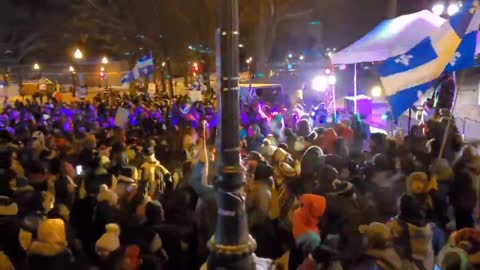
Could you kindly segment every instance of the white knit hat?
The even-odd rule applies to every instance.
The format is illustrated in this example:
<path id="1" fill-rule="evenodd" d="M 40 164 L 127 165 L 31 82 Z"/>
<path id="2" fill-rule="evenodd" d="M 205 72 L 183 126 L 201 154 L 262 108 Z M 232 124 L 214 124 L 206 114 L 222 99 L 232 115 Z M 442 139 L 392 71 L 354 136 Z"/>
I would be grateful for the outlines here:
<path id="1" fill-rule="evenodd" d="M 96 250 L 97 254 L 102 255 L 107 255 L 116 250 L 120 247 L 120 242 L 119 238 L 120 234 L 120 228 L 117 223 L 116 225 L 115 223 L 111 223 L 106 225 L 106 232 L 97 240 L 96 245 Z"/>

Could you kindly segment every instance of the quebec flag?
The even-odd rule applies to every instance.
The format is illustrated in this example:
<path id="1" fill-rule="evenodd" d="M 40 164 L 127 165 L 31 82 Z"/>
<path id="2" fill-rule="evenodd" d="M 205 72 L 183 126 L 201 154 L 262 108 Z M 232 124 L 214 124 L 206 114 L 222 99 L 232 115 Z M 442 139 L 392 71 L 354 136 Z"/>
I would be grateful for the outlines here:
<path id="1" fill-rule="evenodd" d="M 143 57 L 139 59 L 138 59 L 137 63 L 132 70 L 128 73 L 121 79 L 121 83 L 123 84 L 128 83 L 137 79 L 147 77 L 154 73 L 154 66 L 153 59 L 151 51 L 150 53 Z"/>
<path id="2" fill-rule="evenodd" d="M 480 23 L 480 16 L 474 16 L 470 24 L 467 29 L 464 37 L 457 50 L 449 63 L 448 63 L 444 72 L 448 73 L 472 67 L 475 65 L 475 57 L 477 49 L 477 42 L 478 30 Z"/>
<path id="3" fill-rule="evenodd" d="M 456 66 L 455 57 L 456 53 L 461 50 L 460 45 L 462 41 L 470 29 L 474 29 L 474 26 L 478 27 L 480 12 L 478 12 L 478 0 L 469 0 L 464 2 L 457 14 L 452 17 L 415 46 L 403 54 L 387 59 L 379 69 L 379 74 L 391 107 L 394 119 L 398 119 L 398 117 L 418 100 L 419 96 L 426 92 L 438 78 L 446 69 L 448 65 Z M 475 44 L 472 49 L 475 51 Z M 458 62 L 458 68 L 461 62 Z M 457 57 L 457 61 L 461 59 Z"/>

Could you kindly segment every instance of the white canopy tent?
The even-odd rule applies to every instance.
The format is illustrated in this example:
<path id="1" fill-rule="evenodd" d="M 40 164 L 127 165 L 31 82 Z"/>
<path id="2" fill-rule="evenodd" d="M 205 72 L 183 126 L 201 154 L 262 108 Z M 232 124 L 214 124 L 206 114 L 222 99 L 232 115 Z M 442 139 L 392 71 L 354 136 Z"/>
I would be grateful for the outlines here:
<path id="1" fill-rule="evenodd" d="M 367 62 L 383 61 L 391 57 L 402 54 L 416 45 L 435 29 L 440 27 L 446 20 L 426 10 L 420 12 L 404 15 L 396 18 L 383 21 L 371 31 L 359 40 L 346 48 L 333 55 L 331 59 L 333 64 L 351 64 Z"/>
<path id="2" fill-rule="evenodd" d="M 357 97 L 357 63 L 383 61 L 391 57 L 405 53 L 425 38 L 435 29 L 439 28 L 446 20 L 427 10 L 414 13 L 400 16 L 396 18 L 383 21 L 372 30 L 359 40 L 342 50 L 334 54 L 331 59 L 333 65 L 350 64 L 355 64 L 354 77 L 354 96 Z M 357 103 L 355 98 L 354 107 L 354 113 L 357 113 Z"/>

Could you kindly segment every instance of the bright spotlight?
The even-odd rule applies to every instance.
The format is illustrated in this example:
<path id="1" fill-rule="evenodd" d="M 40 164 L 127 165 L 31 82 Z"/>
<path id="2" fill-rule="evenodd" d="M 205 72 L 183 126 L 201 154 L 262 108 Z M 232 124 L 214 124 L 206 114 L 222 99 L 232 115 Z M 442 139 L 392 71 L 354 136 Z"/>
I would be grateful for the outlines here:
<path id="1" fill-rule="evenodd" d="M 335 75 L 332 75 L 328 76 L 328 84 L 331 85 L 335 85 L 336 83 L 336 77 Z"/>
<path id="2" fill-rule="evenodd" d="M 300 61 L 304 60 L 304 56 L 302 55 L 300 55 L 299 58 Z"/>
<path id="3" fill-rule="evenodd" d="M 288 58 L 292 58 L 293 56 L 292 52 L 291 54 L 290 52 L 288 55 Z"/>
<path id="4" fill-rule="evenodd" d="M 327 75 L 331 75 L 332 73 L 331 69 L 330 68 L 326 68 L 325 70 L 325 74 Z"/>
<path id="5" fill-rule="evenodd" d="M 316 76 L 312 81 L 312 88 L 317 91 L 325 91 L 328 87 L 328 80 L 326 76 Z"/>
<path id="6" fill-rule="evenodd" d="M 377 85 L 378 86 L 374 86 L 371 90 L 371 93 L 372 97 L 380 97 L 382 93 L 382 89 L 381 87 Z"/>
<path id="7" fill-rule="evenodd" d="M 459 5 L 456 3 L 452 3 L 448 6 L 447 10 L 447 14 L 450 16 L 451 16 L 455 15 L 459 10 Z"/>
<path id="8" fill-rule="evenodd" d="M 440 3 L 435 4 L 432 8 L 432 11 L 435 15 L 440 16 L 444 13 L 445 8 L 444 4 Z"/>

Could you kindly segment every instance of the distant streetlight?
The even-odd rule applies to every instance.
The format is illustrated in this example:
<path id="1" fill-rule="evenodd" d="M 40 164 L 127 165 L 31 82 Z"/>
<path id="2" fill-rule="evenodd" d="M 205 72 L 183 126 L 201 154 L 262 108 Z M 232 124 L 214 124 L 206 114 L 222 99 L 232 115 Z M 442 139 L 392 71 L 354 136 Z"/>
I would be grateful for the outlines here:
<path id="1" fill-rule="evenodd" d="M 108 58 L 105 56 L 102 58 L 102 63 L 104 64 L 108 64 L 109 62 Z"/>
<path id="2" fill-rule="evenodd" d="M 251 58 L 250 56 L 246 61 L 247 64 L 250 64 L 253 60 L 252 56 Z"/>
<path id="3" fill-rule="evenodd" d="M 239 44 L 239 46 L 238 44 L 239 48 L 243 48 L 244 46 L 244 44 Z"/>
<path id="4" fill-rule="evenodd" d="M 443 3 L 439 3 L 435 4 L 432 8 L 432 11 L 435 15 L 440 16 L 444 13 L 445 7 Z"/>
<path id="5" fill-rule="evenodd" d="M 288 58 L 292 58 L 293 56 L 292 52 L 291 54 L 290 52 L 288 55 Z"/>
<path id="6" fill-rule="evenodd" d="M 83 54 L 80 49 L 77 48 L 75 52 L 74 53 L 74 58 L 77 59 L 81 59 L 83 58 Z"/>
<path id="7" fill-rule="evenodd" d="M 166 63 L 167 62 L 162 62 L 161 66 L 164 67 L 165 67 Z"/>
<path id="8" fill-rule="evenodd" d="M 189 44 L 188 49 L 193 50 L 193 46 L 191 44 L 190 46 Z"/>
<path id="9" fill-rule="evenodd" d="M 106 69 L 102 66 L 100 69 L 100 71 L 104 72 L 105 70 Z"/>
<path id="10" fill-rule="evenodd" d="M 75 68 L 72 66 L 70 66 L 69 69 L 69 71 L 73 73 L 74 71 L 75 73 Z"/>
<path id="11" fill-rule="evenodd" d="M 40 67 L 38 63 L 36 63 L 33 65 L 33 69 L 36 70 L 40 70 Z"/>
<path id="12" fill-rule="evenodd" d="M 300 61 L 303 61 L 304 60 L 304 56 L 302 55 L 300 55 L 299 58 Z"/>

